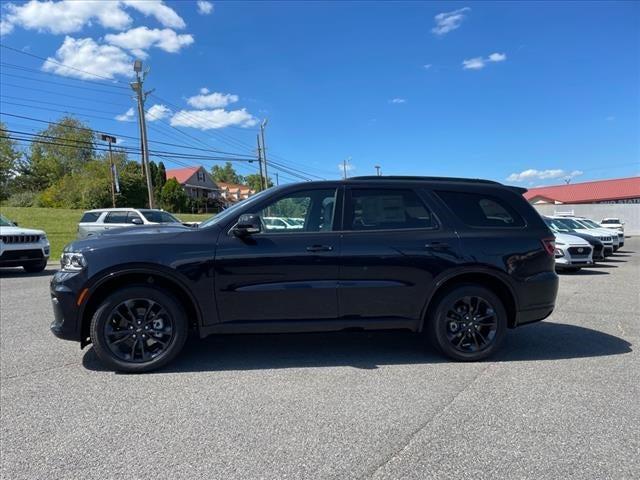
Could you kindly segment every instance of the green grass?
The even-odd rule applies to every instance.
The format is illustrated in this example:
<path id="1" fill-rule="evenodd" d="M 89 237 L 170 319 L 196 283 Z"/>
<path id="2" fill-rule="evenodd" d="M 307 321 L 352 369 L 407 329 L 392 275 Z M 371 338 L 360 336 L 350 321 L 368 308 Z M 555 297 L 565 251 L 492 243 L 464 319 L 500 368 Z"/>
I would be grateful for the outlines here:
<path id="1" fill-rule="evenodd" d="M 63 248 L 67 243 L 75 240 L 77 232 L 77 226 L 84 210 L 66 209 L 37 208 L 33 207 L 16 207 L 0 206 L 0 214 L 12 221 L 18 222 L 19 226 L 27 228 L 33 228 L 45 231 L 49 239 L 51 246 L 50 259 L 55 261 L 59 259 Z M 210 217 L 212 214 L 177 214 L 176 216 L 183 221 L 202 221 Z"/>

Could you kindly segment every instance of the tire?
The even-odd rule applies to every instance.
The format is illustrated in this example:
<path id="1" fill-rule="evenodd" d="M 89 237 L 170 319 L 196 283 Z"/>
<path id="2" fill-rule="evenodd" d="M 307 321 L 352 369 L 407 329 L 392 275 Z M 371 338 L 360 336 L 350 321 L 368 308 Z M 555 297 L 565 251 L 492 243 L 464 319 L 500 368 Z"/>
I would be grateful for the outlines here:
<path id="1" fill-rule="evenodd" d="M 434 308 L 430 308 L 425 331 L 431 343 L 438 351 L 452 359 L 460 361 L 477 361 L 485 359 L 497 351 L 505 338 L 507 327 L 507 314 L 503 304 L 497 295 L 487 288 L 471 284 L 464 284 L 452 288 L 437 298 Z M 475 298 L 480 300 L 475 303 L 472 299 L 466 313 L 471 313 L 470 324 L 466 319 L 465 314 L 460 314 L 466 298 Z M 473 319 L 473 312 L 475 308 L 477 318 L 491 316 L 485 319 L 477 321 Z M 482 343 L 482 338 L 486 339 L 486 344 L 479 348 Z M 454 320 L 451 315 L 457 315 L 460 320 Z M 455 331 L 452 326 L 453 322 L 457 325 Z"/>
<path id="2" fill-rule="evenodd" d="M 46 260 L 39 263 L 34 263 L 26 264 L 22 266 L 25 271 L 29 273 L 38 273 L 44 271 L 47 265 L 47 261 Z"/>
<path id="3" fill-rule="evenodd" d="M 90 335 L 97 357 L 109 368 L 120 372 L 139 373 L 155 370 L 167 364 L 177 356 L 183 347 L 188 335 L 188 323 L 181 305 L 170 293 L 160 289 L 143 286 L 132 286 L 118 290 L 103 301 L 93 315 L 90 327 Z"/>

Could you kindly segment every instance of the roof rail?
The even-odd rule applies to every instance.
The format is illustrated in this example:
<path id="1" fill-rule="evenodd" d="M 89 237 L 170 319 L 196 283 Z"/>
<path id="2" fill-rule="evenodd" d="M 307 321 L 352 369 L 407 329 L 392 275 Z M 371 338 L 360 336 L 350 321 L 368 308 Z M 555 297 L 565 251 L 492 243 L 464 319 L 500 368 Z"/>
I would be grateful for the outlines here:
<path id="1" fill-rule="evenodd" d="M 575 216 L 575 212 L 574 210 L 564 211 L 559 211 L 555 210 L 554 212 L 554 216 L 564 216 L 571 217 Z"/>
<path id="2" fill-rule="evenodd" d="M 374 175 L 368 176 L 358 176 L 350 177 L 346 180 L 398 180 L 429 181 L 447 181 L 467 183 L 480 183 L 498 185 L 502 185 L 501 183 L 490 180 L 469 178 L 449 177 L 421 176 L 404 176 L 382 175 L 380 176 Z"/>

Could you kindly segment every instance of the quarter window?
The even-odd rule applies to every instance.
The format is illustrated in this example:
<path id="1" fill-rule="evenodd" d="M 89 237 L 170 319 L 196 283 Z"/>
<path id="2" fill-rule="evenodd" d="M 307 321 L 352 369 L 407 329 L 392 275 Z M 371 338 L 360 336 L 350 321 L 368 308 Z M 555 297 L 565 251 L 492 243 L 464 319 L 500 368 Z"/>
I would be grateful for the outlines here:
<path id="1" fill-rule="evenodd" d="M 336 197 L 336 189 L 321 189 L 296 192 L 282 197 L 258 212 L 262 220 L 264 232 L 273 233 L 286 233 L 332 231 L 333 225 Z"/>
<path id="2" fill-rule="evenodd" d="M 510 227 L 515 228 L 524 226 L 524 219 L 504 200 L 493 196 L 476 193 L 445 191 L 438 191 L 437 194 L 448 206 L 465 224 L 475 227 Z"/>
<path id="3" fill-rule="evenodd" d="M 102 212 L 88 212 L 84 213 L 80 221 L 80 223 L 89 223 L 96 222 L 100 216 Z"/>
<path id="4" fill-rule="evenodd" d="M 351 201 L 347 213 L 345 227 L 350 230 L 410 229 L 415 228 L 436 228 L 437 224 L 432 213 L 424 204 L 413 190 L 403 189 L 351 189 Z"/>

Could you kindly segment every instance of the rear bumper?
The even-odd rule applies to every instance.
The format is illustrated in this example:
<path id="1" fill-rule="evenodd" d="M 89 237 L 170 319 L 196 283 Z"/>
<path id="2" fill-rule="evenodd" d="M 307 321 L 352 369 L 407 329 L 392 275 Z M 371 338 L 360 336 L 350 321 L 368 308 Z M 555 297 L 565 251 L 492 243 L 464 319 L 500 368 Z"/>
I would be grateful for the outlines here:
<path id="1" fill-rule="evenodd" d="M 559 278 L 555 272 L 544 272 L 527 278 L 516 285 L 517 290 L 516 294 L 519 301 L 514 326 L 518 326 L 542 320 L 546 318 L 553 312 L 559 285 Z M 522 301 L 526 298 L 526 302 Z"/>

